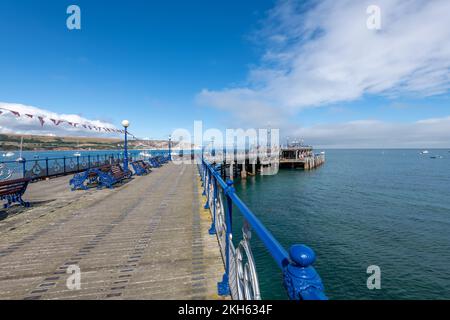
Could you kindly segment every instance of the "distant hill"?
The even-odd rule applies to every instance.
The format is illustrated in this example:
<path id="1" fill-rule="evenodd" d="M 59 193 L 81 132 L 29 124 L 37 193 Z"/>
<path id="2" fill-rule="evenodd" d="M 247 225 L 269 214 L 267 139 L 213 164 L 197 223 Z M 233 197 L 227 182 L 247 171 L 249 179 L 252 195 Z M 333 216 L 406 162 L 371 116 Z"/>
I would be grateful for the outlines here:
<path id="1" fill-rule="evenodd" d="M 123 140 L 119 139 L 102 138 L 62 137 L 26 135 L 0 134 L 0 150 L 9 151 L 19 150 L 20 146 L 21 137 L 23 137 L 23 151 L 41 151 L 54 150 L 58 151 L 71 150 L 109 150 L 118 149 L 123 147 Z M 156 140 L 149 141 L 137 140 L 129 140 L 129 149 L 168 149 L 168 141 Z M 175 142 L 171 145 L 175 148 L 179 144 Z"/>

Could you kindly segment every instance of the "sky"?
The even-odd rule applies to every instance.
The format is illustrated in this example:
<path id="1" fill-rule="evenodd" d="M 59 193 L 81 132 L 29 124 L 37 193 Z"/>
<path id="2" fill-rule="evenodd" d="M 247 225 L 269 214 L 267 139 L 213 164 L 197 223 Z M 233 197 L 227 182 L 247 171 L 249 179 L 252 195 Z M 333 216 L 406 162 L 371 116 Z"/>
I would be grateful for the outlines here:
<path id="1" fill-rule="evenodd" d="M 41 115 L 63 120 L 95 124 L 110 128 L 119 128 L 123 118 L 131 121 L 130 132 L 142 138 L 164 139 L 177 128 L 192 130 L 195 120 L 202 120 L 204 128 L 279 128 L 282 139 L 303 138 L 307 143 L 323 148 L 371 147 L 384 148 L 396 147 L 415 148 L 450 147 L 450 4 L 449 0 L 293 1 L 254 0 L 238 1 L 146 1 L 130 0 L 126 2 L 99 0 L 2 0 L 0 4 L 0 108 Z M 4 113 L 0 115 L 0 132 L 65 135 L 90 135 L 115 136 L 110 133 L 99 133 L 68 126 L 41 125 L 34 119 L 23 119 Z M 81 8 L 81 30 L 69 30 L 66 25 L 67 7 L 74 4 Z M 367 6 L 376 4 L 380 8 L 381 28 L 375 31 L 367 27 Z"/>

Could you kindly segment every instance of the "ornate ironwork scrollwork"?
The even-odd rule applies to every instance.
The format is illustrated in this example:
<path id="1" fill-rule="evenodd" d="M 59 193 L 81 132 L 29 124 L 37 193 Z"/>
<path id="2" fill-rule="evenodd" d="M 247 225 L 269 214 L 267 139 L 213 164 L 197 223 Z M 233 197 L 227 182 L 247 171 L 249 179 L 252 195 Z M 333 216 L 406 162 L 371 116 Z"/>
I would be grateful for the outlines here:
<path id="1" fill-rule="evenodd" d="M 256 270 L 255 263 L 250 245 L 251 233 L 249 224 L 245 221 L 242 229 L 243 237 L 235 251 L 234 256 L 234 263 L 236 264 L 235 271 L 236 283 L 238 299 L 241 300 L 259 300 L 261 299 L 258 276 Z"/>
<path id="2" fill-rule="evenodd" d="M 224 208 L 222 194 L 219 189 L 217 192 L 217 196 L 215 200 L 215 226 L 216 232 L 222 248 L 224 250 L 225 246 L 226 236 L 226 231 L 227 227 L 226 225 L 225 210 Z"/>
<path id="3" fill-rule="evenodd" d="M 69 162 L 68 167 L 72 170 L 74 169 L 76 165 L 74 161 L 72 160 L 74 159 L 70 159 Z"/>
<path id="4" fill-rule="evenodd" d="M 42 168 L 39 164 L 37 160 L 36 160 L 31 170 L 30 169 L 32 176 L 40 176 L 42 172 Z"/>
<path id="5" fill-rule="evenodd" d="M 6 180 L 10 179 L 13 175 L 14 174 L 14 170 L 8 167 L 7 164 L 4 163 L 0 163 L 0 180 Z"/>
<path id="6" fill-rule="evenodd" d="M 57 160 L 54 160 L 54 162 L 52 168 L 53 172 L 57 172 L 61 171 L 62 166 L 61 166 Z"/>

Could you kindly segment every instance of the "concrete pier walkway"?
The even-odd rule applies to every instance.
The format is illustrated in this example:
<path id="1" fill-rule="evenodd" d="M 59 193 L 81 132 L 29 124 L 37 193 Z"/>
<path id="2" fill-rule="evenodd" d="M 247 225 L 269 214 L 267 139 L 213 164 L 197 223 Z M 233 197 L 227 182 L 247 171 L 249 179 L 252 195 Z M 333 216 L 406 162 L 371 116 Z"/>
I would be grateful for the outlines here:
<path id="1" fill-rule="evenodd" d="M 0 299 L 217 299 L 217 282 L 221 280 L 224 270 L 223 264 L 216 238 L 207 234 L 211 223 L 210 214 L 201 207 L 204 200 L 201 194 L 196 166 L 168 164 L 143 177 L 135 177 L 127 183 L 112 190 L 95 190 L 70 192 L 68 183 L 70 176 L 31 184 L 24 198 L 32 203 L 31 209 L 14 208 L 8 211 L 0 211 Z M 77 290 L 68 289 L 67 282 L 70 276 L 67 272 L 69 266 L 79 266 L 81 273 L 81 288 Z"/>

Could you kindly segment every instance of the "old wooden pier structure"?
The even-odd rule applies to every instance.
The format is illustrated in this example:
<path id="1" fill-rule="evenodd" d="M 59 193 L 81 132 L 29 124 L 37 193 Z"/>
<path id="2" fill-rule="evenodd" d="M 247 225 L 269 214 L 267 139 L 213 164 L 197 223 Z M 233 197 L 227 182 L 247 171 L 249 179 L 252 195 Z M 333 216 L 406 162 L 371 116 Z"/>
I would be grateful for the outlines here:
<path id="1" fill-rule="evenodd" d="M 290 145 L 286 147 L 268 149 L 263 152 L 244 150 L 246 151 L 240 151 L 236 149 L 231 152 L 224 150 L 211 150 L 205 153 L 204 158 L 210 162 L 221 166 L 221 171 L 222 177 L 233 179 L 238 178 L 247 178 L 247 176 L 254 176 L 258 174 L 265 175 L 271 175 L 275 173 L 280 169 L 295 169 L 312 170 L 317 168 L 325 163 L 325 152 L 315 153 L 313 147 L 309 146 L 300 146 Z"/>

